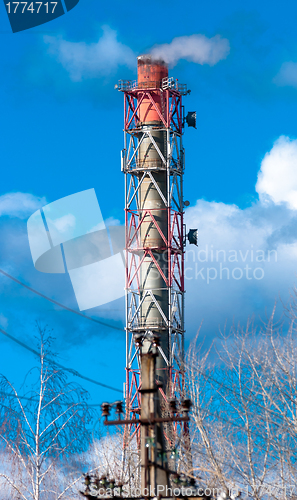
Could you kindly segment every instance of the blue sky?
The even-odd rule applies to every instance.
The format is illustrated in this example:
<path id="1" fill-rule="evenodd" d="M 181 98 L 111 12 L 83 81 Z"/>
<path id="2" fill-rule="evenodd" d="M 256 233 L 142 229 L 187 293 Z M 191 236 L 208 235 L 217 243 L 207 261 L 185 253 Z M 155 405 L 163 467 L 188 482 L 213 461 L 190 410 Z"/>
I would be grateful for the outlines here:
<path id="1" fill-rule="evenodd" d="M 101 2 L 97 0 L 80 0 L 79 4 L 67 14 L 50 23 L 12 35 L 3 4 L 0 21 L 1 53 L 0 107 L 1 111 L 0 267 L 45 294 L 73 308 L 78 309 L 68 275 L 45 275 L 34 270 L 26 232 L 26 220 L 40 206 L 86 189 L 95 188 L 104 219 L 121 223 L 124 219 L 124 180 L 120 168 L 120 151 L 123 146 L 123 95 L 113 90 L 118 78 L 134 79 L 136 75 L 136 56 L 157 45 L 171 42 L 176 37 L 199 35 L 211 38 L 217 35 L 229 41 L 230 53 L 215 64 L 200 64 L 181 58 L 169 72 L 193 91 L 185 100 L 186 110 L 197 110 L 197 129 L 185 130 L 184 144 L 186 149 L 185 198 L 192 202 L 185 215 L 189 227 L 199 227 L 199 250 L 222 250 L 219 258 L 227 260 L 231 277 L 212 278 L 220 272 L 220 260 L 201 262 L 201 254 L 189 255 L 186 306 L 187 339 L 192 338 L 203 319 L 204 335 L 212 339 L 226 322 L 229 327 L 233 320 L 244 323 L 250 314 L 265 316 L 279 296 L 286 302 L 296 279 L 297 259 L 296 233 L 297 223 L 297 147 L 296 143 L 297 87 L 297 49 L 296 34 L 297 6 L 293 1 L 277 2 L 206 1 L 186 3 L 183 7 L 180 2 Z M 54 328 L 57 348 L 63 362 L 89 376 L 121 388 L 124 377 L 124 339 L 120 332 L 99 327 L 58 308 L 0 276 L 0 318 L 2 327 L 17 337 L 32 343 L 35 319 L 39 318 Z M 32 361 L 31 356 L 6 340 L 1 341 L 1 371 L 17 381 Z M 123 327 L 123 300 L 119 299 L 105 307 L 86 312 Z M 244 268 L 248 263 L 254 271 L 258 266 L 265 271 L 251 278 L 232 277 L 234 267 Z M 117 396 L 88 385 L 95 403 Z M 264 252 L 264 261 L 252 259 L 251 250 Z M 268 250 L 277 250 L 277 261 L 268 259 Z M 80 50 L 90 58 L 89 65 L 79 59 Z M 228 260 L 231 251 L 237 252 L 237 262 Z"/>

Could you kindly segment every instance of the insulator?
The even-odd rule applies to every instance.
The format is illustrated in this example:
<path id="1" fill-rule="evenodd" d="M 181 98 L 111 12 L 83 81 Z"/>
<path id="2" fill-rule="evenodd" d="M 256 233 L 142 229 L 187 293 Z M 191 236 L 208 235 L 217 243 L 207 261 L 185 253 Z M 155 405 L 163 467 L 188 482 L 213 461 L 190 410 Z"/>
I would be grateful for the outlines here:
<path id="1" fill-rule="evenodd" d="M 136 345 L 136 346 L 141 347 L 143 342 L 143 335 L 141 334 L 135 334 L 134 337 L 134 341 Z"/>
<path id="2" fill-rule="evenodd" d="M 108 484 L 108 488 L 112 490 L 115 488 L 115 481 L 114 479 L 110 479 Z"/>
<path id="3" fill-rule="evenodd" d="M 189 399 L 183 399 L 181 402 L 181 411 L 185 412 L 189 412 L 192 405 L 191 400 Z"/>
<path id="4" fill-rule="evenodd" d="M 89 486 L 91 481 L 91 476 L 88 474 L 86 474 L 85 477 L 84 482 L 86 486 Z"/>
<path id="5" fill-rule="evenodd" d="M 93 483 L 97 489 L 99 489 L 100 481 L 98 477 L 96 477 L 95 479 L 94 477 Z"/>
<path id="6" fill-rule="evenodd" d="M 160 335 L 156 333 L 155 332 L 152 336 L 152 342 L 154 347 L 159 347 L 160 343 Z"/>
<path id="7" fill-rule="evenodd" d="M 177 410 L 177 403 L 176 399 L 173 399 L 169 400 L 169 408 L 171 412 L 175 413 Z"/>
<path id="8" fill-rule="evenodd" d="M 172 477 L 172 482 L 176 484 L 179 484 L 180 482 L 180 478 L 179 474 L 174 474 Z"/>
<path id="9" fill-rule="evenodd" d="M 196 486 L 196 482 L 195 478 L 191 477 L 190 479 L 189 477 L 189 482 L 190 486 L 194 487 Z"/>
<path id="10" fill-rule="evenodd" d="M 99 481 L 99 484 L 104 487 L 106 487 L 107 481 L 106 476 L 102 476 Z"/>
<path id="11" fill-rule="evenodd" d="M 185 475 L 183 473 L 180 477 L 180 482 L 181 486 L 187 486 L 188 484 L 188 482 Z"/>
<path id="12" fill-rule="evenodd" d="M 171 451 L 170 455 L 170 459 L 176 460 L 179 457 L 179 453 L 177 449 L 175 448 L 174 447 Z"/>
<path id="13" fill-rule="evenodd" d="M 105 403 L 102 403 L 101 407 L 102 413 L 102 417 L 106 417 L 107 418 L 110 414 L 110 405 L 111 404 L 103 402 Z"/>
<path id="14" fill-rule="evenodd" d="M 115 410 L 118 415 L 119 413 L 119 415 L 123 413 L 123 402 L 121 401 L 116 401 L 115 403 L 116 409 L 117 410 Z"/>
<path id="15" fill-rule="evenodd" d="M 148 437 L 147 436 L 146 441 L 145 447 L 148 448 L 153 448 L 155 445 L 155 438 L 153 437 Z"/>

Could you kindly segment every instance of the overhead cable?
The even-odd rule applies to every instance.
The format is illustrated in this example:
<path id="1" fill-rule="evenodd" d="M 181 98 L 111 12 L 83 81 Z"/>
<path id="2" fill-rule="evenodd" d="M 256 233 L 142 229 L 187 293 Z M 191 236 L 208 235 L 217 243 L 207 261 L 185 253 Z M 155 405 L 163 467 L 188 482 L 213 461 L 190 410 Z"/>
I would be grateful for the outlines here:
<path id="1" fill-rule="evenodd" d="M 123 332 L 125 331 L 124 328 L 121 328 L 91 317 L 62 304 L 52 299 L 38 291 L 27 285 L 21 281 L 4 271 L 4 270 L 0 269 L 0 273 L 27 289 L 33 293 L 41 297 L 62 308 L 79 316 L 94 322 L 103 326 L 117 330 Z"/>
<path id="2" fill-rule="evenodd" d="M 81 374 L 75 370 L 70 368 L 68 368 L 60 364 L 53 360 L 48 359 L 48 361 L 58 367 L 73 374 L 73 375 L 102 387 L 118 392 L 122 393 L 122 390 L 113 387 L 97 381 Z M 18 344 L 35 355 L 40 358 L 40 353 L 32 348 L 26 344 L 0 328 L 0 332 L 11 340 Z"/>

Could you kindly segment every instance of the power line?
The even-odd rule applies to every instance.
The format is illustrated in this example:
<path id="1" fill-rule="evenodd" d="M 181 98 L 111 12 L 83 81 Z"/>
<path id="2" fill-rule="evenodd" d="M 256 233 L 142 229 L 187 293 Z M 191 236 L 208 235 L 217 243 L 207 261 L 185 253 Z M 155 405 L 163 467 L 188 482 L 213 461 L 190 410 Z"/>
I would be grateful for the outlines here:
<path id="1" fill-rule="evenodd" d="M 13 397 L 22 400 L 39 403 L 39 400 L 33 399 L 31 397 L 25 396 L 21 396 L 17 394 L 9 393 L 2 391 L 0 391 L 0 395 L 2 396 Z M 55 404 L 70 406 L 74 405 L 75 406 L 82 404 L 86 404 L 89 407 L 97 407 L 102 405 L 102 403 L 92 404 L 85 403 L 81 403 L 73 401 L 74 402 L 60 402 Z M 0 403 L 1 405 L 1 401 Z"/>
<path id="2" fill-rule="evenodd" d="M 122 390 L 113 387 L 97 381 L 81 374 L 75 370 L 70 368 L 68 368 L 56 362 L 57 361 L 48 360 L 50 363 L 55 365 L 60 368 L 73 374 L 73 375 L 92 383 L 111 390 L 122 393 Z M 9 334 L 4 330 L 0 328 L 0 332 L 11 340 L 18 344 L 35 355 L 40 358 L 40 353 L 21 341 L 10 334 Z"/>
<path id="3" fill-rule="evenodd" d="M 62 308 L 79 316 L 94 322 L 103 326 L 105 326 L 114 329 L 118 331 L 124 332 L 126 330 L 123 328 L 117 327 L 110 324 L 94 318 L 87 316 L 84 314 L 80 312 L 66 306 L 50 298 L 38 291 L 27 285 L 11 275 L 4 271 L 5 270 L 0 269 L 0 273 L 17 283 L 30 291 L 35 294 Z"/>
<path id="4" fill-rule="evenodd" d="M 115 329 L 119 331 L 125 331 L 124 329 L 109 324 L 96 319 L 85 315 L 66 306 L 52 299 L 32 288 L 6 272 L 0 268 L 0 273 L 34 293 L 66 310 L 84 318 L 110 328 Z M 73 369 L 67 368 L 55 362 L 56 365 L 65 370 L 85 380 L 115 391 L 123 393 L 122 391 L 89 378 L 82 375 Z M 0 333 L 2 333 L 8 337 L 12 340 L 33 353 L 39 357 L 39 353 L 6 332 L 0 328 Z M 198 371 L 203 377 L 208 378 L 229 391 L 232 390 L 221 382 L 218 381 L 208 374 L 206 375 L 198 370 Z M 263 407 L 261 405 L 253 400 L 253 403 L 257 406 Z M 271 409 L 270 412 L 275 413 Z M 251 391 L 245 386 L 249 391 Z"/>

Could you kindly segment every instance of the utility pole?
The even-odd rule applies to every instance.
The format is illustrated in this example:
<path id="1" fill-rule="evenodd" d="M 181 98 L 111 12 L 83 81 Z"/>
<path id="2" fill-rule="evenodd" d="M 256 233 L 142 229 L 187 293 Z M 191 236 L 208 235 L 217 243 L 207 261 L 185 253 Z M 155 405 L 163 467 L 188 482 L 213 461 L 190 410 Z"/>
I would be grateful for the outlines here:
<path id="1" fill-rule="evenodd" d="M 159 339 L 156 335 L 152 340 L 153 348 L 141 355 L 141 360 L 144 375 L 142 380 L 141 397 L 142 403 L 140 417 L 136 420 L 140 426 L 141 444 L 141 485 L 140 494 L 136 496 L 134 491 L 129 491 L 130 495 L 123 495 L 123 484 L 116 485 L 114 480 L 103 477 L 87 475 L 85 479 L 86 488 L 85 492 L 80 492 L 88 499 L 100 498 L 106 500 L 115 497 L 146 499 L 157 498 L 205 498 L 204 493 L 197 494 L 195 481 L 193 477 L 181 476 L 168 467 L 168 454 L 163 445 L 163 424 L 176 422 L 183 423 L 189 423 L 190 400 L 186 399 L 179 402 L 171 401 L 171 414 L 167 417 L 160 416 L 158 396 L 159 390 L 159 384 L 156 380 L 156 363 L 158 356 Z M 113 405 L 102 403 L 102 415 L 105 419 L 103 425 L 110 426 L 131 425 L 135 419 L 120 418 L 123 413 L 122 402 L 118 401 Z M 112 406 L 115 406 L 117 419 L 112 421 L 108 419 Z"/>

